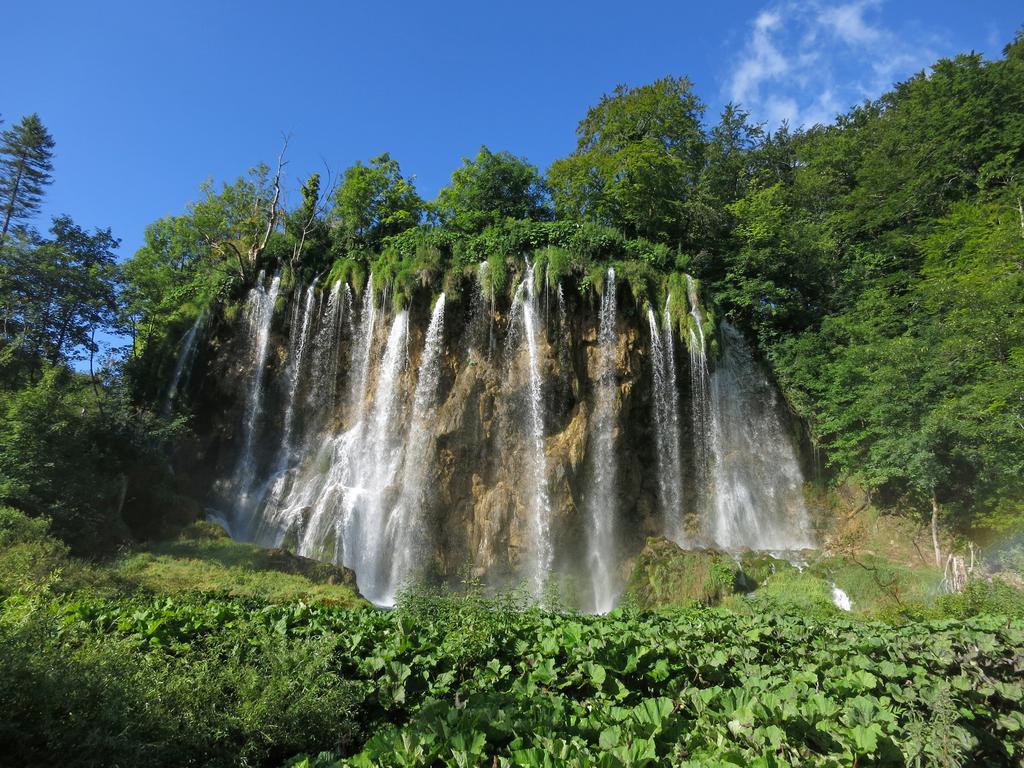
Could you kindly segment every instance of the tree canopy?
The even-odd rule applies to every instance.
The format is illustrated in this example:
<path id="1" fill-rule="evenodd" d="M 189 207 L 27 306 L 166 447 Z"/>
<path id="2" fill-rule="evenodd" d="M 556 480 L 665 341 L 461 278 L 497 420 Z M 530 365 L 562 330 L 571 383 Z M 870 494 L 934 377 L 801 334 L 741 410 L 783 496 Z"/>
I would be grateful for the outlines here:
<path id="1" fill-rule="evenodd" d="M 536 167 L 523 158 L 517 157 L 506 151 L 493 153 L 484 145 L 473 159 L 464 158 L 462 166 L 453 172 L 450 185 L 441 189 L 432 206 L 443 225 L 465 232 L 478 232 L 505 219 L 545 220 L 551 218 L 547 188 Z"/>

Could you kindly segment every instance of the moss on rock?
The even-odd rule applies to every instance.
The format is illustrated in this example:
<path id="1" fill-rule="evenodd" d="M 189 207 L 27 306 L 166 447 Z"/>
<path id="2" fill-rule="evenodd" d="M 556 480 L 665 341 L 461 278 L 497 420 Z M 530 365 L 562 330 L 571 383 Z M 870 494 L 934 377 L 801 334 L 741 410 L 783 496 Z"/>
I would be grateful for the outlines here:
<path id="1" fill-rule="evenodd" d="M 661 538 L 649 538 L 638 558 L 627 583 L 627 599 L 639 608 L 650 609 L 716 604 L 735 590 L 740 568 L 736 561 L 728 555 L 712 550 L 684 550 L 671 541 Z"/>

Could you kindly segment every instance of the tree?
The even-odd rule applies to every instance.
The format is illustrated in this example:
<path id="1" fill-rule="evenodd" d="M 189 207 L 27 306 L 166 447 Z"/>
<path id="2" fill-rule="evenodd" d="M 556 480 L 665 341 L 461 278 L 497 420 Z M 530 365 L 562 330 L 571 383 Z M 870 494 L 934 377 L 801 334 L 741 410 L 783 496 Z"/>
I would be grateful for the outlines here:
<path id="1" fill-rule="evenodd" d="M 403 176 L 398 162 L 385 153 L 371 159 L 367 166 L 359 162 L 346 170 L 335 196 L 333 215 L 338 224 L 345 247 L 350 250 L 361 249 L 378 250 L 384 238 L 416 226 L 422 218 L 425 208 L 424 202 L 417 192 L 411 179 Z"/>
<path id="2" fill-rule="evenodd" d="M 207 246 L 188 216 L 168 216 L 147 226 L 145 233 L 145 244 L 121 266 L 122 289 L 120 295 L 119 331 L 132 339 L 131 355 L 135 356 L 145 350 L 154 333 L 183 311 L 198 311 L 194 306 L 203 304 L 222 282 L 228 278 L 230 265 L 223 264 Z"/>
<path id="3" fill-rule="evenodd" d="M 313 173 L 301 187 L 302 203 L 296 210 L 285 214 L 285 231 L 292 243 L 291 265 L 293 270 L 298 268 L 302 262 L 317 262 L 330 246 L 329 231 L 325 221 L 325 196 L 321 192 L 321 179 L 319 173 Z"/>
<path id="4" fill-rule="evenodd" d="M 82 350 L 94 349 L 93 336 L 96 331 L 111 328 L 115 323 L 117 308 L 117 271 L 114 251 L 120 242 L 106 229 L 88 233 L 66 216 L 54 218 L 50 231 L 52 238 L 33 243 L 24 241 L 6 251 L 4 260 L 8 279 L 5 290 L 10 320 L 18 328 L 22 342 L 37 361 L 44 360 L 52 364 L 76 358 Z"/>
<path id="5" fill-rule="evenodd" d="M 548 190 L 536 167 L 506 151 L 493 153 L 483 145 L 474 159 L 464 158 L 462 166 L 454 171 L 449 185 L 441 189 L 434 205 L 435 211 L 445 225 L 470 233 L 478 232 L 507 218 L 518 219 L 547 220 L 552 214 L 548 202 Z"/>
<path id="6" fill-rule="evenodd" d="M 51 183 L 52 160 L 55 143 L 37 115 L 34 113 L 25 117 L 16 126 L 0 133 L 0 214 L 2 221 L 0 232 L 0 245 L 4 245 L 10 228 L 26 221 L 39 210 L 44 188 Z"/>
<path id="7" fill-rule="evenodd" d="M 92 407 L 93 398 L 89 386 L 64 366 L 45 367 L 38 382 L 11 394 L 0 394 L 0 504 L 15 506 L 34 516 L 46 516 L 52 519 L 54 532 L 79 552 L 97 552 L 103 542 L 117 537 L 118 511 L 119 462 L 114 458 L 117 441 L 108 419 Z"/>
<path id="8" fill-rule="evenodd" d="M 287 147 L 287 141 L 278 158 L 276 169 L 272 176 L 269 166 L 262 163 L 250 170 L 248 178 L 239 178 L 232 185 L 224 184 L 219 193 L 214 192 L 212 182 L 206 182 L 201 188 L 206 198 L 190 206 L 189 215 L 191 224 L 210 250 L 224 261 L 233 262 L 243 283 L 247 283 L 255 276 L 272 235 L 280 224 L 281 175 L 284 165 L 284 153 Z"/>
<path id="9" fill-rule="evenodd" d="M 587 219 L 620 228 L 630 236 L 671 243 L 685 242 L 690 232 L 686 203 L 696 187 L 702 167 L 705 139 L 700 120 L 705 108 L 693 91 L 690 79 L 666 77 L 654 83 L 631 89 L 621 85 L 590 109 L 577 128 L 577 148 L 571 155 L 552 164 L 548 176 L 558 216 Z"/>

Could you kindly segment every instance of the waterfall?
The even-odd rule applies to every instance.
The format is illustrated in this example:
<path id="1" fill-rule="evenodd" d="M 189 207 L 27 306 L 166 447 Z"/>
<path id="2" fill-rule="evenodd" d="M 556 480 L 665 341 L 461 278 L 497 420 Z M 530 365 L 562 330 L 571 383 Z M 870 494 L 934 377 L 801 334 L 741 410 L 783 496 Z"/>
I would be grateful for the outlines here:
<path id="1" fill-rule="evenodd" d="M 775 392 L 739 331 L 727 323 L 721 323 L 722 354 L 711 376 L 711 450 L 713 454 L 713 507 L 708 531 L 718 546 L 728 549 L 747 547 L 757 550 L 794 550 L 812 546 L 807 513 L 803 498 L 803 478 L 792 442 L 783 425 Z"/>
<path id="2" fill-rule="evenodd" d="M 282 440 L 278 462 L 278 467 L 283 469 L 289 462 L 292 456 L 295 427 L 296 409 L 301 380 L 310 340 L 316 302 L 316 285 L 314 280 L 305 292 L 305 300 L 301 304 L 301 312 L 297 311 L 294 320 L 298 320 L 293 327 L 289 342 L 288 385 Z M 296 307 L 300 307 L 297 300 Z"/>
<path id="3" fill-rule="evenodd" d="M 403 437 L 403 404 L 398 383 L 405 369 L 408 314 L 402 310 L 394 316 L 368 406 L 362 395 L 370 383 L 370 364 L 377 313 L 368 287 L 358 328 L 359 346 L 353 350 L 355 380 L 350 390 L 349 410 L 353 417 L 346 430 L 329 437 L 313 448 L 284 501 L 279 532 L 298 525 L 298 554 L 342 563 L 357 572 L 361 594 L 380 605 L 394 598 L 390 583 L 390 543 L 385 533 L 389 512 L 395 500 L 405 444 Z"/>
<path id="4" fill-rule="evenodd" d="M 366 389 L 368 381 L 377 315 L 374 300 L 374 283 L 372 273 L 364 290 L 358 333 L 359 339 L 359 348 L 353 348 L 352 368 L 355 374 L 351 379 L 348 404 L 353 417 L 349 420 L 354 424 L 360 421 L 363 412 Z"/>
<path id="5" fill-rule="evenodd" d="M 591 428 L 592 479 L 589 492 L 586 498 L 587 522 L 587 568 L 591 577 L 593 610 L 598 613 L 606 613 L 612 609 L 618 594 L 615 557 L 616 517 L 616 475 L 615 436 L 616 402 L 619 394 L 616 379 L 616 290 L 614 269 L 609 268 L 600 310 L 595 399 Z"/>
<path id="6" fill-rule="evenodd" d="M 683 523 L 682 471 L 681 467 L 678 398 L 676 390 L 675 364 L 673 351 L 674 341 L 670 315 L 667 302 L 663 338 L 653 309 L 648 308 L 648 321 L 651 339 L 651 357 L 653 372 L 653 392 L 655 432 L 657 450 L 659 499 L 661 503 L 666 536 L 682 546 L 684 538 Z"/>
<path id="7" fill-rule="evenodd" d="M 699 292 L 696 281 L 687 274 L 686 279 L 690 322 L 687 322 L 691 397 L 691 426 L 693 437 L 693 459 L 695 470 L 696 489 L 699 496 L 709 499 L 712 493 L 710 486 L 710 474 L 714 458 L 711 448 L 711 401 L 710 376 L 704 332 L 705 319 L 701 306 Z M 706 514 L 710 511 L 704 506 L 701 511 Z"/>
<path id="8" fill-rule="evenodd" d="M 477 269 L 477 278 L 471 302 L 469 326 L 469 349 L 480 357 L 489 359 L 492 353 L 493 339 L 493 299 L 488 295 L 492 290 L 488 282 L 490 273 L 490 264 L 486 261 L 481 261 Z"/>
<path id="9" fill-rule="evenodd" d="M 443 345 L 445 294 L 441 293 L 434 305 L 420 361 L 410 426 L 405 443 L 405 458 L 402 471 L 401 491 L 398 505 L 389 518 L 387 528 L 387 538 L 390 542 L 391 564 L 389 581 L 381 597 L 382 604 L 393 605 L 397 590 L 413 576 L 428 535 L 423 514 L 428 505 L 427 475 L 431 458 L 431 420 L 435 408 L 440 380 Z"/>
<path id="10" fill-rule="evenodd" d="M 832 603 L 838 608 L 846 612 L 850 612 L 852 609 L 852 601 L 846 592 L 833 582 L 831 592 Z"/>
<path id="11" fill-rule="evenodd" d="M 346 312 L 351 303 L 351 292 L 346 284 L 342 293 L 342 281 L 334 282 L 320 326 L 313 343 L 311 383 L 308 395 L 308 403 L 316 423 L 324 423 L 326 414 L 332 409 L 335 403 L 340 360 L 340 348 Z"/>
<path id="12" fill-rule="evenodd" d="M 361 591 L 371 601 L 379 603 L 386 597 L 389 575 L 384 567 L 390 556 L 384 531 L 387 518 L 389 495 L 393 492 L 401 465 L 403 444 L 400 431 L 402 405 L 398 383 L 406 363 L 406 339 L 408 331 L 408 312 L 402 311 L 395 315 L 389 334 L 374 393 L 372 410 L 364 427 L 357 453 L 351 457 L 355 470 L 352 484 L 346 489 L 341 531 L 342 562 L 359 574 Z"/>
<path id="13" fill-rule="evenodd" d="M 551 508 L 547 485 L 543 408 L 543 392 L 540 365 L 540 346 L 533 266 L 528 264 L 525 275 L 516 292 L 510 313 L 510 327 L 509 344 L 511 348 L 517 336 L 517 327 L 521 323 L 528 356 L 529 423 L 527 427 L 529 438 L 526 446 L 527 468 L 531 490 L 527 521 L 528 536 L 532 551 L 532 561 L 528 566 L 528 575 L 531 592 L 536 598 L 541 597 L 552 565 L 553 555 L 550 537 Z"/>
<path id="14" fill-rule="evenodd" d="M 271 474 L 260 494 L 261 501 L 255 506 L 256 514 L 249 528 L 248 538 L 261 544 L 276 545 L 293 522 L 287 505 L 298 471 L 294 465 L 295 456 L 303 457 L 303 449 L 323 420 L 320 412 L 333 403 L 342 327 L 341 316 L 343 309 L 339 282 L 335 283 L 327 302 L 327 307 L 318 332 L 312 333 L 316 323 L 317 305 L 314 280 L 305 293 L 303 301 L 295 301 L 288 350 L 287 391 L 283 433 Z M 296 434 L 295 422 L 298 411 L 306 404 L 301 434 Z M 298 396 L 304 383 L 303 372 L 309 368 L 308 396 L 303 399 Z"/>
<path id="15" fill-rule="evenodd" d="M 659 527 L 680 546 L 691 542 L 684 523 L 699 515 L 704 540 L 723 549 L 792 550 L 812 546 L 799 466 L 780 399 L 739 332 L 723 323 L 716 341 L 695 280 L 687 279 L 688 316 L 669 295 L 663 309 L 646 308 L 652 383 L 652 468 L 658 482 L 627 501 L 620 497 L 636 484 L 617 474 L 627 435 L 647 426 L 625 424 L 619 398 L 637 379 L 632 370 L 620 375 L 616 272 L 609 268 L 597 315 L 585 324 L 566 314 L 573 304 L 557 282 L 546 287 L 551 329 L 545 328 L 539 275 L 529 263 L 518 282 L 507 318 L 508 335 L 491 357 L 500 367 L 482 360 L 496 327 L 490 267 L 479 264 L 479 285 L 463 315 L 440 293 L 425 329 L 410 329 L 410 312 L 394 310 L 371 278 L 358 301 L 344 282 L 295 289 L 287 348 L 274 351 L 271 330 L 281 279 L 263 273 L 246 298 L 240 333 L 248 333 L 248 363 L 242 383 L 244 411 L 236 439 L 237 461 L 229 490 L 236 498 L 228 522 L 233 536 L 264 545 L 294 548 L 300 555 L 338 562 L 355 570 L 361 592 L 374 603 L 392 605 L 399 589 L 429 565 L 438 542 L 453 540 L 471 550 L 484 578 L 500 581 L 514 568 L 535 598 L 542 599 L 553 571 L 572 556 L 583 581 L 581 607 L 598 613 L 612 610 L 621 591 L 624 548 L 636 539 L 622 516 L 637 508 L 635 525 Z M 437 535 L 431 528 L 438 483 L 467 526 Z M 677 328 L 689 347 L 691 411 L 681 415 Z M 440 384 L 447 365 L 455 365 L 451 400 L 445 407 L 446 452 L 437 442 Z M 182 338 L 172 389 L 184 379 L 199 325 Z M 684 436 L 691 416 L 696 487 L 684 486 Z M 580 520 L 577 540 L 552 534 L 556 513 L 560 521 Z M 598 330 L 585 349 L 574 345 L 569 333 L 582 324 Z M 278 413 L 270 413 L 266 377 L 279 368 L 284 368 L 274 390 Z M 466 346 L 445 337 L 445 322 L 469 335 Z M 444 558 L 442 576 L 452 577 L 450 558 Z M 564 379 L 549 381 L 544 377 L 557 370 Z M 458 365 L 483 365 L 475 374 Z M 413 349 L 423 330 L 423 349 Z M 712 363 L 710 348 L 722 350 Z"/>
<path id="16" fill-rule="evenodd" d="M 206 310 L 204 309 L 197 317 L 179 344 L 179 349 L 172 375 L 161 410 L 163 416 L 169 416 L 175 403 L 181 385 L 187 381 L 195 356 L 198 334 L 205 318 Z"/>
<path id="17" fill-rule="evenodd" d="M 248 295 L 244 311 L 249 340 L 249 353 L 252 365 L 252 375 L 246 398 L 242 429 L 242 447 L 234 475 L 234 490 L 237 497 L 235 508 L 236 517 L 248 515 L 251 511 L 251 497 L 256 474 L 255 448 L 263 409 L 265 371 L 271 344 L 271 326 L 280 289 L 280 275 L 275 275 L 272 279 L 268 290 L 265 286 L 265 273 L 261 271 L 256 284 Z"/>

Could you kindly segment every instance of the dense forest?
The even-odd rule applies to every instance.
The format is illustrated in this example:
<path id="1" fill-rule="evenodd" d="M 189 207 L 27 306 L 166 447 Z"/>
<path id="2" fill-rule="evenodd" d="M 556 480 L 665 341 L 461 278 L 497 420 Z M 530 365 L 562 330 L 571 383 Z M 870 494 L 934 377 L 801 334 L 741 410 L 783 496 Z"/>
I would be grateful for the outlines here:
<path id="1" fill-rule="evenodd" d="M 12 713 L 0 734 L 29 765 L 61 752 L 57 730 L 83 751 L 72 764 L 105 764 L 95 751 L 111 748 L 120 764 L 173 764 L 180 745 L 183 764 L 275 765 L 306 752 L 305 764 L 332 765 L 359 751 L 352 765 L 655 765 L 667 760 L 692 765 L 1012 765 L 1020 756 L 1021 623 L 977 614 L 1023 612 L 1024 600 L 1002 582 L 973 586 L 924 610 L 899 593 L 879 616 L 890 622 L 937 620 L 927 642 L 914 640 L 916 630 L 843 619 L 823 642 L 814 603 L 799 617 L 776 618 L 770 589 L 755 609 L 734 604 L 739 623 L 720 614 L 686 614 L 678 622 L 625 605 L 609 622 L 483 596 L 471 583 L 463 603 L 416 593 L 391 614 L 371 613 L 331 575 L 289 574 L 319 584 L 326 607 L 295 602 L 292 582 L 273 583 L 285 601 L 208 582 L 209 600 L 176 605 L 158 588 L 117 601 L 146 558 L 243 557 L 201 523 L 202 507 L 176 472 L 181 450 L 202 426 L 168 389 L 183 338 L 205 316 L 230 326 L 262 274 L 280 274 L 283 286 L 347 284 L 357 296 L 370 287 L 398 306 L 425 306 L 443 291 L 449 303 L 468 302 L 482 262 L 490 295 L 509 301 L 525 272 L 584 301 L 599 301 L 611 266 L 632 313 L 684 302 L 673 316 L 687 333 L 687 275 L 697 279 L 711 315 L 738 328 L 772 376 L 819 467 L 817 494 L 855 487 L 866 504 L 932 530 L 938 567 L 951 547 L 1019 572 L 1024 568 L 1024 90 L 1024 33 L 994 61 L 971 53 L 945 60 L 822 126 L 768 130 L 736 103 L 711 116 L 685 76 L 606 93 L 578 123 L 576 148 L 543 172 L 522 156 L 485 147 L 462 163 L 433 200 L 426 200 L 389 153 L 358 162 L 338 175 L 318 171 L 290 191 L 287 140 L 277 158 L 228 183 L 205 182 L 188 210 L 150 224 L 142 249 L 122 260 L 112 231 L 85 228 L 66 215 L 38 220 L 60 146 L 35 113 L 17 120 L 0 135 L 0 547 L 2 701 Z M 715 560 L 704 605 L 717 601 L 754 570 L 731 571 Z M 766 709 L 796 696 L 801 712 L 774 719 Z M 116 687 L 116 706 L 93 712 L 98 690 Z M 180 714 L 194 688 L 202 692 L 194 722 Z M 677 660 L 706 634 L 722 642 Z M 842 670 L 821 689 L 814 674 L 837 664 Z M 132 652 L 148 660 L 133 672 L 118 655 Z M 786 668 L 811 664 L 790 683 Z M 203 718 L 229 719 L 220 733 Z M 904 716 L 923 700 L 925 715 Z"/>

